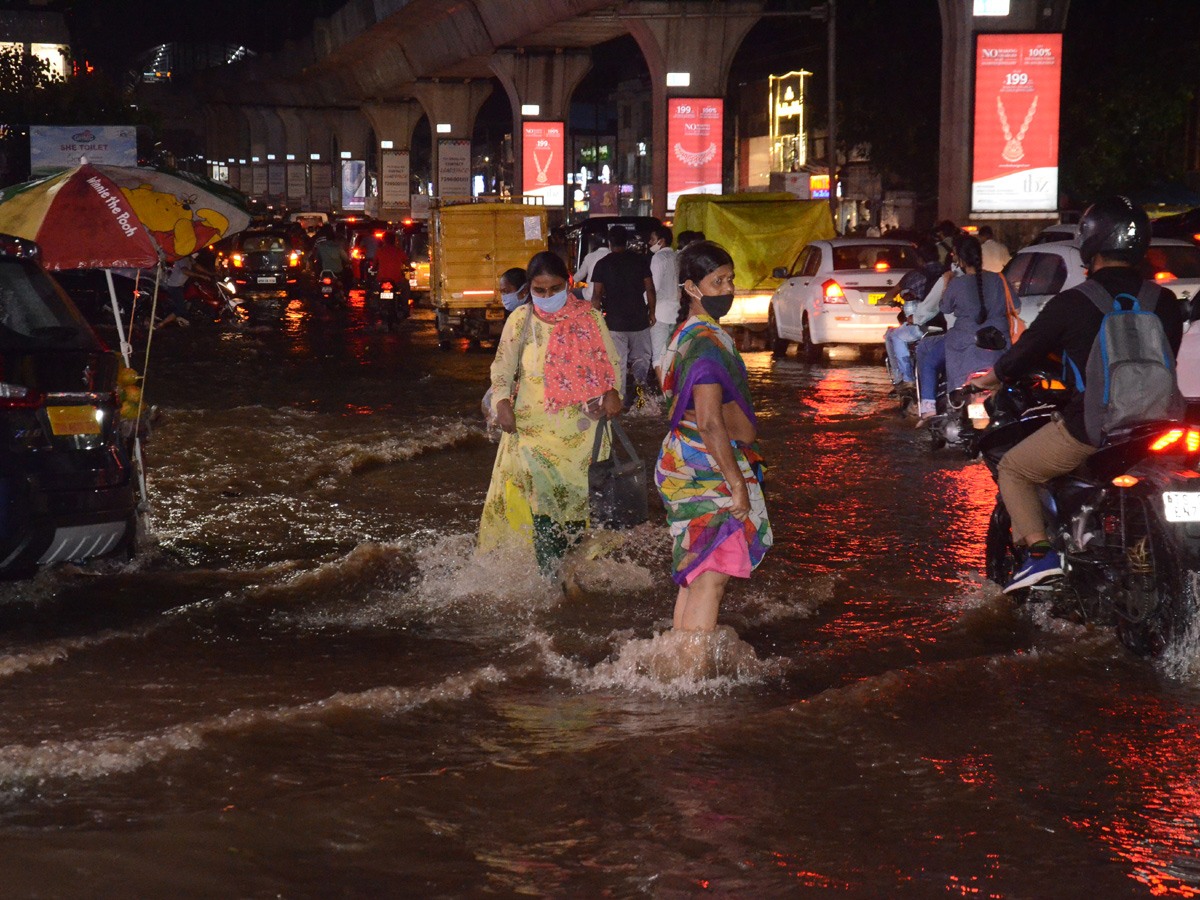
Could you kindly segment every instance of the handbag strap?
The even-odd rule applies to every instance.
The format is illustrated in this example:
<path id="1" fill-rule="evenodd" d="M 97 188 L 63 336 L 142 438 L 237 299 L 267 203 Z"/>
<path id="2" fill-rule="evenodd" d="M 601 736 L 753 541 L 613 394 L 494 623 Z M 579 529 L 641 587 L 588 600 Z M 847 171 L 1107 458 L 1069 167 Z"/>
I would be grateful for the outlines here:
<path id="1" fill-rule="evenodd" d="M 517 365 L 514 380 L 514 390 L 511 398 L 515 406 L 515 402 L 519 389 L 521 380 L 523 355 L 525 347 L 528 342 L 532 326 L 533 306 L 531 301 L 527 301 L 528 308 L 517 353 Z"/>
<path id="2" fill-rule="evenodd" d="M 636 464 L 641 464 L 640 458 L 624 430 L 619 423 L 606 417 L 601 417 L 598 422 L 591 460 L 592 464 L 597 462 L 602 445 L 602 441 L 606 428 L 611 428 L 612 433 L 620 440 L 630 460 Z M 610 448 L 610 458 L 615 459 L 616 455 L 615 443 Z"/>

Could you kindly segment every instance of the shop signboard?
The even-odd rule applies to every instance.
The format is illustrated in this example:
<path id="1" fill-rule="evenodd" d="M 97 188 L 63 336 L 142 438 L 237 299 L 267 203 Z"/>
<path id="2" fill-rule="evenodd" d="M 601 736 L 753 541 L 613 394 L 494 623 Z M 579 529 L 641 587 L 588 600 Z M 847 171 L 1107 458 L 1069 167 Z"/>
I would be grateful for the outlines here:
<path id="1" fill-rule="evenodd" d="M 1052 212 L 1058 208 L 1058 161 L 1062 34 L 981 34 L 977 36 L 973 155 L 972 211 L 982 213 Z"/>
<path id="2" fill-rule="evenodd" d="M 718 194 L 722 193 L 723 100 L 718 98 L 671 98 L 668 102 L 668 209 L 673 211 L 680 195 L 690 193 L 703 193 Z"/>

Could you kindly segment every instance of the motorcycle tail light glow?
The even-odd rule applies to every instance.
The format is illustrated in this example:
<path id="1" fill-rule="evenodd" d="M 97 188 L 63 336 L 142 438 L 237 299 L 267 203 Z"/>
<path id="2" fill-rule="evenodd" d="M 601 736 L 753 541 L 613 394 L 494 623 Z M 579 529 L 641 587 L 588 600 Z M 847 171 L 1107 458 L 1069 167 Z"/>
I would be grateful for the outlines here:
<path id="1" fill-rule="evenodd" d="M 351 252 L 351 257 L 359 260 L 363 259 L 365 255 L 364 252 L 361 248 L 355 247 Z"/>
<path id="2" fill-rule="evenodd" d="M 300 265 L 301 257 L 299 251 L 292 251 L 289 255 L 288 263 L 290 267 L 297 267 Z"/>
<path id="3" fill-rule="evenodd" d="M 844 304 L 848 302 L 841 286 L 835 280 L 829 280 L 822 285 L 823 293 L 825 302 L 831 304 Z"/>
<path id="4" fill-rule="evenodd" d="M 1156 283 L 1161 284 L 1172 282 L 1177 280 L 1176 276 L 1172 273 L 1168 271 L 1161 271 L 1155 273 L 1154 279 Z"/>
<path id="5" fill-rule="evenodd" d="M 240 253 L 233 253 L 230 257 L 230 261 L 234 267 L 241 268 L 244 262 L 243 257 Z"/>
<path id="6" fill-rule="evenodd" d="M 1129 475 L 1121 475 L 1112 480 L 1113 485 L 1120 488 L 1127 488 L 1135 486 L 1139 482 L 1139 478 Z"/>
<path id="7" fill-rule="evenodd" d="M 1159 436 L 1150 446 L 1150 450 L 1154 452 L 1161 452 L 1177 444 L 1184 435 L 1184 429 L 1172 429 Z"/>

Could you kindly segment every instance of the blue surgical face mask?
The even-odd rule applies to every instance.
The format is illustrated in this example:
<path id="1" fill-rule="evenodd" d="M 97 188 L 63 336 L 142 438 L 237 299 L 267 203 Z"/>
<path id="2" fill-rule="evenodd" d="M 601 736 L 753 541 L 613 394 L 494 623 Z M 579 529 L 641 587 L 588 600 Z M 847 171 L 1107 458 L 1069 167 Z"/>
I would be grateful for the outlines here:
<path id="1" fill-rule="evenodd" d="M 567 301 L 568 292 L 565 288 L 564 290 L 547 298 L 544 298 L 533 295 L 532 300 L 536 307 L 541 311 L 548 314 L 556 313 L 561 310 Z"/>
<path id="2" fill-rule="evenodd" d="M 511 312 L 523 304 L 523 302 L 518 291 L 513 293 L 506 293 L 501 295 L 502 302 L 506 311 Z"/>

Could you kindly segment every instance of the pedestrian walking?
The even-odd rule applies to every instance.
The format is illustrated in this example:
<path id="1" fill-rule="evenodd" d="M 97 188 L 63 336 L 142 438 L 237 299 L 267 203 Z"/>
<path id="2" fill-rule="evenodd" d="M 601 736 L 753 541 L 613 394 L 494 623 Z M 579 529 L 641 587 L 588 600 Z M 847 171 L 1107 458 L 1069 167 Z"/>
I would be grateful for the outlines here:
<path id="1" fill-rule="evenodd" d="M 619 355 L 619 372 L 624 380 L 628 365 L 634 378 L 626 380 L 624 407 L 628 409 L 641 400 L 647 388 L 653 352 L 651 335 L 657 296 L 650 266 L 644 255 L 628 249 L 628 233 L 623 227 L 615 226 L 609 230 L 608 240 L 610 253 L 598 261 L 594 268 L 592 305 L 603 313 Z"/>

